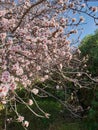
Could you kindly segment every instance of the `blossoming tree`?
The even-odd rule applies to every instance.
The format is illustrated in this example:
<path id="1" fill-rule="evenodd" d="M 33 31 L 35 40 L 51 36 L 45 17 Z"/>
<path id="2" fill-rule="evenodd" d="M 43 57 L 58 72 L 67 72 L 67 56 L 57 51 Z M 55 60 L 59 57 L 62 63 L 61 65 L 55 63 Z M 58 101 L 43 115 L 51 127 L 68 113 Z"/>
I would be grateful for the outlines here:
<path id="1" fill-rule="evenodd" d="M 85 4 L 80 0 L 31 0 L 33 1 L 27 0 L 16 0 L 18 1 L 10 0 L 1 0 L 0 3 L 0 100 L 3 105 L 9 103 L 15 105 L 12 109 L 16 112 L 17 120 L 22 123 L 24 128 L 28 127 L 29 124 L 26 120 L 25 122 L 23 117 L 19 114 L 16 108 L 16 100 L 17 98 L 32 112 L 39 117 L 44 117 L 36 113 L 31 109 L 30 105 L 32 105 L 34 99 L 29 99 L 28 103 L 21 99 L 16 92 L 16 89 L 19 89 L 20 83 L 22 88 L 26 90 L 27 93 L 32 93 L 36 96 L 40 91 L 36 88 L 32 88 L 32 86 L 36 81 L 43 82 L 47 79 L 51 77 L 53 71 L 61 70 L 65 67 L 69 65 L 70 60 L 72 59 L 72 55 L 70 49 L 70 43 L 72 42 L 71 35 L 76 35 L 74 43 L 78 41 L 82 30 L 81 25 L 84 24 L 84 19 L 81 15 L 83 12 L 93 18 L 96 23 L 97 18 L 96 14 L 97 8 L 95 7 L 89 7 L 87 3 Z M 49 115 L 39 108 L 39 109 L 47 118 Z"/>

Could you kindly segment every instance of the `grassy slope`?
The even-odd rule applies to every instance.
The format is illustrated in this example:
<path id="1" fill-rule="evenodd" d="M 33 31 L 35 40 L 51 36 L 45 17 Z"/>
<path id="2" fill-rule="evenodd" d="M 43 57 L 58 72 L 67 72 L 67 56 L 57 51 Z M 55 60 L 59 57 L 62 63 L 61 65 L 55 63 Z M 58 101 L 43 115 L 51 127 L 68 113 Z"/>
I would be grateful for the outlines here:
<path id="1" fill-rule="evenodd" d="M 29 130 L 83 130 L 81 129 L 80 128 L 80 122 L 78 121 L 72 120 L 72 119 L 68 117 L 68 113 L 65 109 L 65 112 L 63 109 L 63 113 L 59 111 L 61 110 L 59 109 L 62 109 L 60 105 L 61 104 L 56 103 L 58 102 L 52 101 L 45 101 L 47 100 L 43 101 L 45 100 L 39 102 L 40 105 L 43 109 L 44 110 L 52 115 L 51 116 L 49 119 L 43 118 L 45 119 L 43 119 L 36 117 L 29 112 L 26 108 L 21 105 L 19 105 L 18 111 L 20 111 L 21 115 L 25 115 L 25 119 L 29 121 L 30 121 L 30 125 L 28 129 Z M 17 123 L 13 123 L 7 126 L 7 130 L 24 130 L 21 126 L 21 124 Z M 14 115 L 15 117 L 14 113 L 10 113 L 12 114 L 10 114 L 8 115 L 13 117 Z M 2 119 L 2 115 L 0 120 L 1 121 Z M 2 130 L 1 127 L 0 130 Z"/>

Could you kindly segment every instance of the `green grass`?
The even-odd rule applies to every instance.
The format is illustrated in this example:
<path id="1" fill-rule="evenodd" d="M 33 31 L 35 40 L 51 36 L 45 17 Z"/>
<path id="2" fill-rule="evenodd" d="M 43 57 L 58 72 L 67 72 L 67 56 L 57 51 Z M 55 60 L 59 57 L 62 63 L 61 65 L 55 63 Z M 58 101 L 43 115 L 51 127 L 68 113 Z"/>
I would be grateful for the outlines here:
<path id="1" fill-rule="evenodd" d="M 78 122 L 73 123 L 69 123 L 59 122 L 61 123 L 57 122 L 55 123 L 54 124 L 50 126 L 49 130 L 81 130 L 80 125 Z"/>

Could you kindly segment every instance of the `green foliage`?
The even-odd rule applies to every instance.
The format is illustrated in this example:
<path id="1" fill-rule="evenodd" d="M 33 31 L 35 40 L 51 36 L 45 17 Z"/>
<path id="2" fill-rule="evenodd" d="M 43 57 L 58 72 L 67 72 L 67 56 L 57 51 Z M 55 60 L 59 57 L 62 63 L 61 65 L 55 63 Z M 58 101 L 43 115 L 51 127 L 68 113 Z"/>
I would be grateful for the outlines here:
<path id="1" fill-rule="evenodd" d="M 79 122 L 71 123 L 72 122 L 68 123 L 64 122 L 59 121 L 61 122 L 56 122 L 52 125 L 50 126 L 49 130 L 82 130 L 81 127 L 80 123 Z"/>
<path id="2" fill-rule="evenodd" d="M 96 96 L 96 94 L 95 92 L 95 97 L 93 101 L 92 100 L 92 105 L 89 111 L 88 117 L 87 118 L 84 124 L 85 124 L 86 129 L 91 130 L 98 130 L 98 100 L 96 100 L 96 97 L 98 98 L 97 95 L 98 96 L 97 94 Z M 98 91 L 97 93 L 98 94 Z"/>
<path id="3" fill-rule="evenodd" d="M 80 47 L 80 51 L 81 49 L 82 55 L 80 56 L 84 57 L 88 56 L 87 67 L 87 68 L 93 76 L 98 76 L 98 30 L 96 30 L 94 34 L 95 35 L 89 35 L 85 37 L 82 41 Z M 94 90 L 93 88 L 93 95 L 94 93 L 93 97 L 91 101 L 90 110 L 89 110 L 87 118 L 84 121 L 84 123 L 85 129 L 90 130 L 98 130 L 98 86 L 94 85 L 96 86 L 93 86 Z M 88 103 L 88 99 L 87 101 L 86 105 Z"/>
<path id="4" fill-rule="evenodd" d="M 94 35 L 89 35 L 85 37 L 82 41 L 80 45 L 80 49 L 82 53 L 82 57 L 85 56 L 89 55 L 88 56 L 88 60 L 87 65 L 88 65 L 88 69 L 92 74 L 96 76 L 97 74 L 98 76 L 98 30 L 96 30 Z"/>
<path id="5" fill-rule="evenodd" d="M 90 130 L 98 130 L 98 90 L 96 91 L 95 92 L 95 97 L 93 101 L 92 102 L 92 106 L 89 112 L 89 113 L 88 119 L 89 117 L 88 121 L 91 122 L 88 124 L 91 124 L 91 128 L 93 128 Z"/>

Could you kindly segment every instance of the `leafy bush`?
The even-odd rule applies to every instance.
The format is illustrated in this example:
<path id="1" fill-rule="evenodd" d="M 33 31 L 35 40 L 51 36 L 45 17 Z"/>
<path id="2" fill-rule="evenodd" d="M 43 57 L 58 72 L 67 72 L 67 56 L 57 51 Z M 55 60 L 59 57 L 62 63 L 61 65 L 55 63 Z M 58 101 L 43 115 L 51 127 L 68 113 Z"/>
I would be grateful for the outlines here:
<path id="1" fill-rule="evenodd" d="M 88 69 L 90 72 L 91 73 L 96 76 L 98 76 L 98 30 L 96 30 L 94 35 L 89 35 L 84 38 L 81 43 L 80 48 L 82 55 L 83 56 L 87 56 L 88 54 L 88 62 L 87 60 Z"/>
<path id="2" fill-rule="evenodd" d="M 85 57 L 87 56 L 88 58 L 87 64 L 87 68 L 90 72 L 92 75 L 97 77 L 98 75 L 98 30 L 96 30 L 94 35 L 89 35 L 85 37 L 82 41 L 81 46 L 80 44 L 80 49 L 82 53 L 83 54 L 80 56 Z M 94 90 L 93 94 L 94 93 L 93 97 L 91 101 L 91 104 L 89 112 L 87 117 L 84 121 L 84 125 L 87 130 L 98 130 L 98 86 L 94 85 L 96 86 L 93 86 L 93 92 Z"/>

